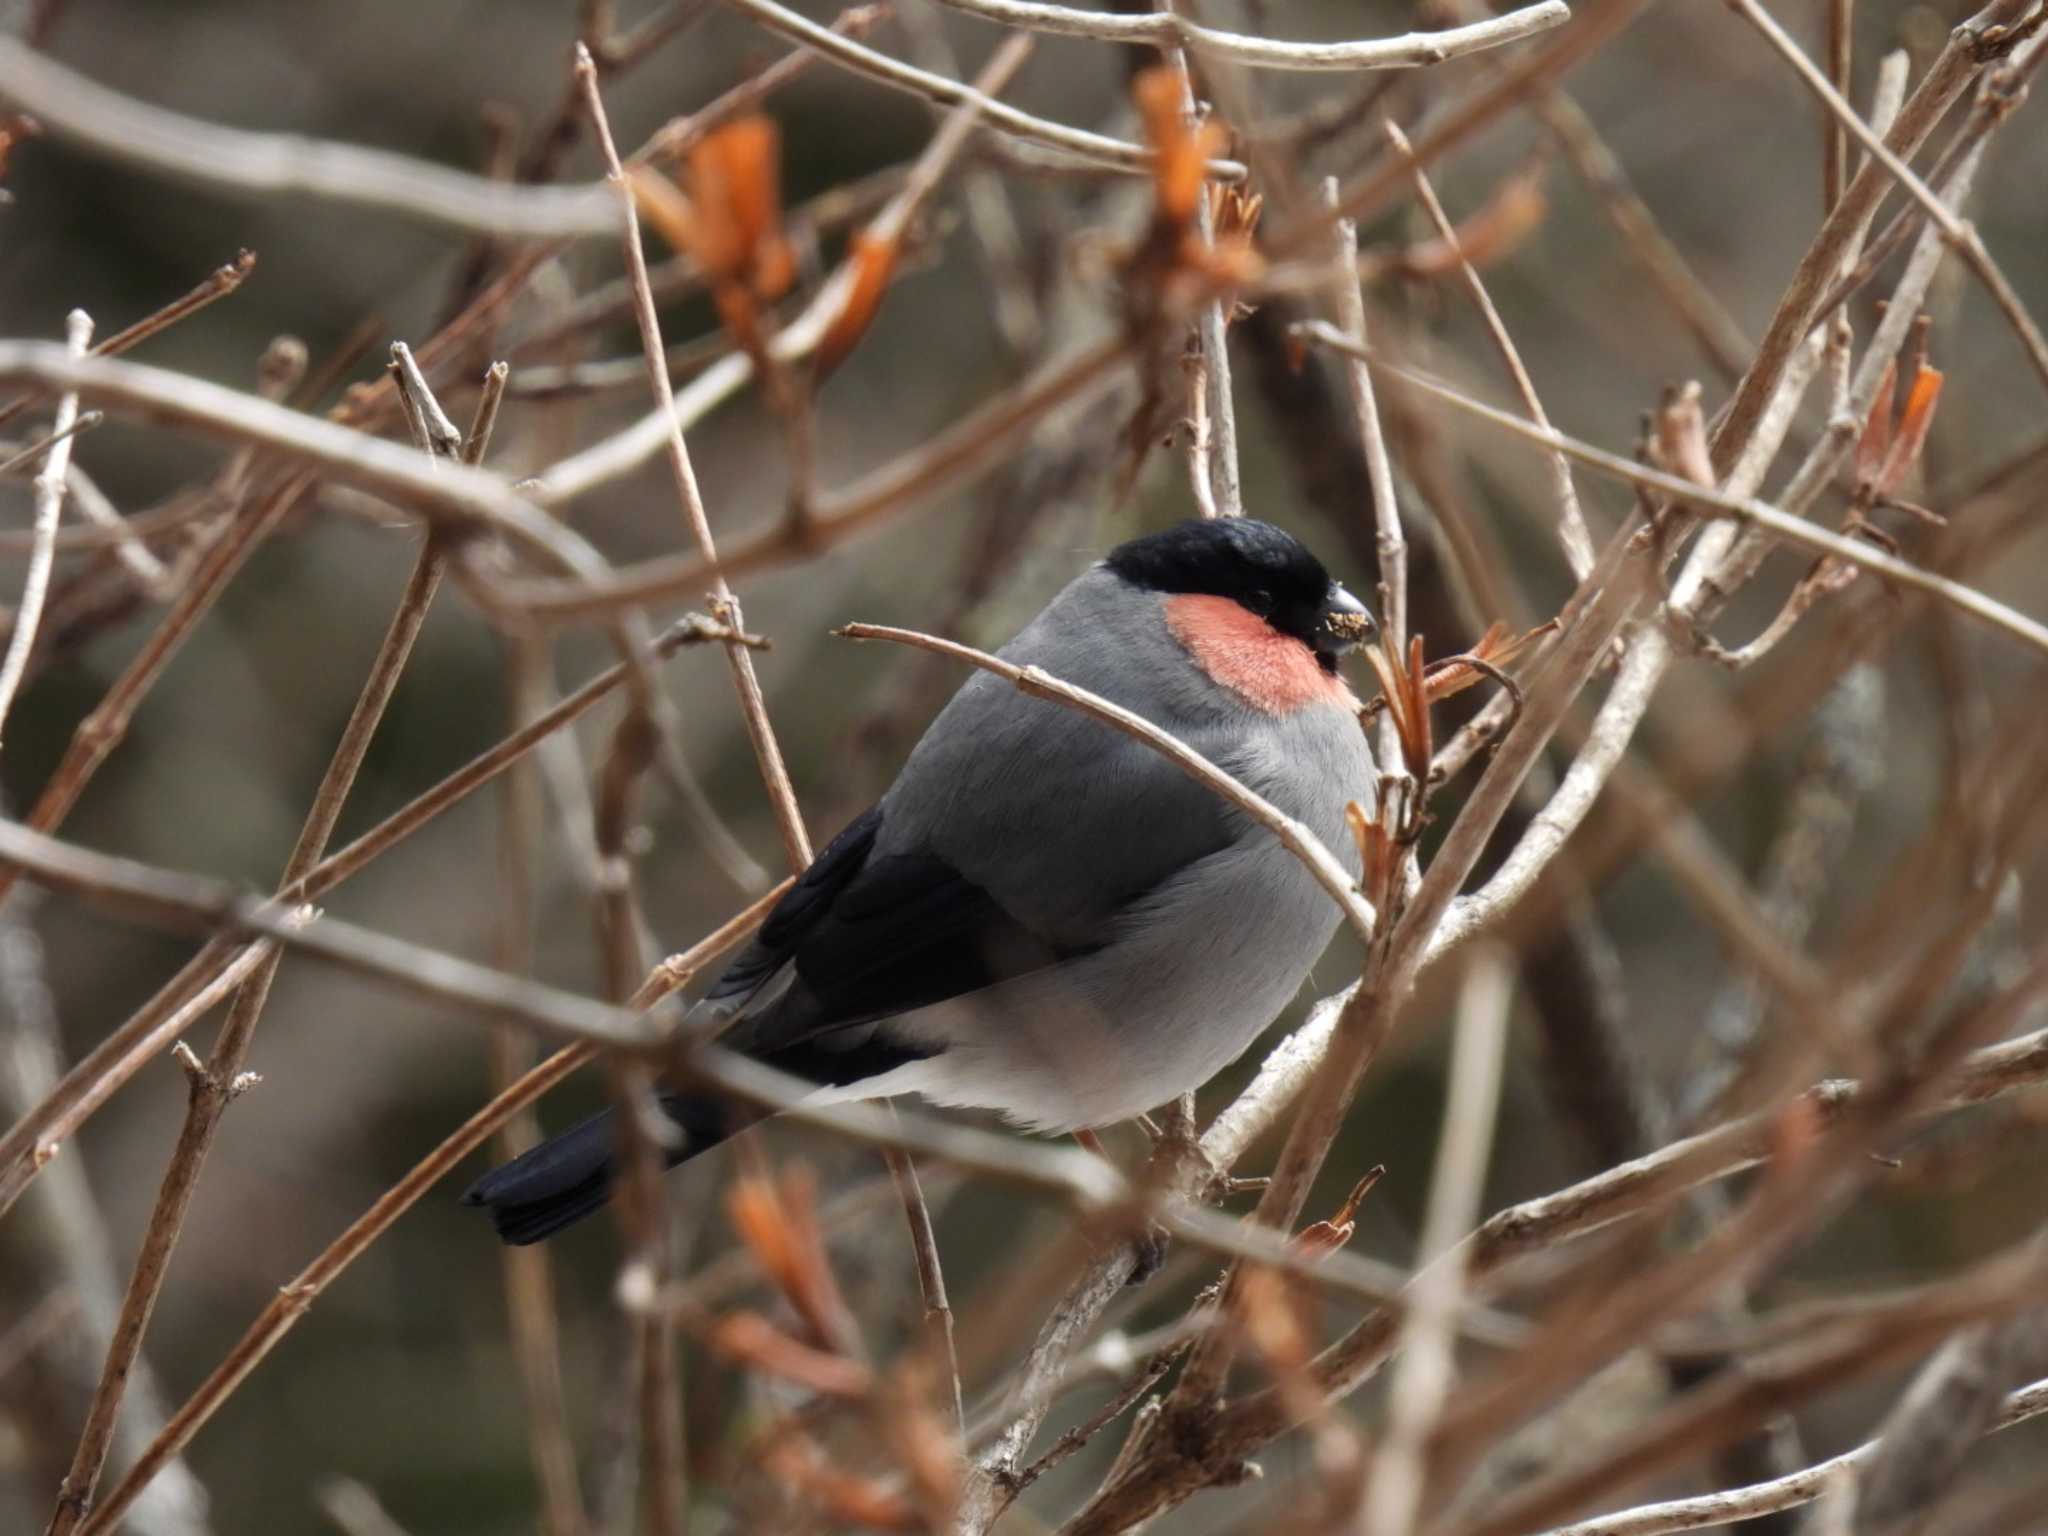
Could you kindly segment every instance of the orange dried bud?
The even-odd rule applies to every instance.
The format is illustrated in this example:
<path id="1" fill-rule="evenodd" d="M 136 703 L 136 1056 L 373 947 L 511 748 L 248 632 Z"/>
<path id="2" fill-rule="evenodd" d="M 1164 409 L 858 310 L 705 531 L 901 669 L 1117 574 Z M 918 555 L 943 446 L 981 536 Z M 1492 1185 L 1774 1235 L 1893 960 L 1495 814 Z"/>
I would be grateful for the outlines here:
<path id="1" fill-rule="evenodd" d="M 1144 70 L 1132 84 L 1146 137 L 1156 154 L 1154 175 L 1160 216 L 1179 226 L 1193 219 L 1205 180 L 1207 161 L 1223 147 L 1224 133 L 1220 125 L 1212 121 L 1193 128 L 1186 119 L 1182 76 L 1178 69 L 1163 65 Z"/>
<path id="2" fill-rule="evenodd" d="M 1347 824 L 1360 852 L 1362 889 L 1377 906 L 1385 901 L 1399 866 L 1401 851 L 1386 823 L 1367 810 L 1361 803 L 1353 801 L 1346 805 Z"/>
<path id="3" fill-rule="evenodd" d="M 864 230 L 855 236 L 846 260 L 852 279 L 845 301 L 828 326 L 815 351 L 820 378 L 832 372 L 865 334 L 880 306 L 900 256 L 899 242 Z"/>
<path id="4" fill-rule="evenodd" d="M 786 1334 L 759 1313 L 740 1311 L 720 1317 L 706 1332 L 706 1344 L 725 1358 L 827 1396 L 849 1398 L 864 1397 L 873 1385 L 871 1372 L 861 1363 L 812 1347 Z"/>
<path id="5" fill-rule="evenodd" d="M 1880 496 L 1891 496 L 1902 486 L 1918 463 L 1935 415 L 1945 378 L 1940 370 L 1923 365 L 1917 371 L 1899 420 L 1898 426 L 1877 487 Z"/>

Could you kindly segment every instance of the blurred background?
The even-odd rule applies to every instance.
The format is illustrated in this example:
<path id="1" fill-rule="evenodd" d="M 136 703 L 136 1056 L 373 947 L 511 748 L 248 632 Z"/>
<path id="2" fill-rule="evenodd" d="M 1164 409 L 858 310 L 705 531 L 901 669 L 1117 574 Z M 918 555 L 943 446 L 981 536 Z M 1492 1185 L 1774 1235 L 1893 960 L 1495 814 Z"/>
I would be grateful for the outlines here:
<path id="1" fill-rule="evenodd" d="M 314 1490 L 336 1475 L 362 1481 L 407 1530 L 461 1535 L 534 1529 L 534 1494 L 495 1239 L 455 1198 L 481 1159 L 424 1201 L 337 1284 L 192 1447 L 216 1532 L 321 1528 Z M 1179 452 L 1155 452 L 1124 497 L 1132 392 L 1050 429 L 980 483 L 891 517 L 830 554 L 741 580 L 748 624 L 775 640 L 758 667 L 813 838 L 821 843 L 877 793 L 959 677 L 948 663 L 830 637 L 848 619 L 905 624 L 993 646 L 1110 543 L 1192 512 Z M 330 491 L 265 545 L 174 662 L 64 829 L 83 845 L 269 889 L 282 865 L 417 547 L 414 529 L 356 496 Z M 273 336 L 302 337 L 317 367 L 366 324 L 375 338 L 350 377 L 375 377 L 390 340 L 431 336 L 473 252 L 446 231 L 294 197 L 252 200 L 137 173 L 50 136 L 15 148 L 0 216 L 0 335 L 57 339 L 73 306 L 113 332 L 248 248 L 259 260 L 242 290 L 144 346 L 138 359 L 246 389 Z M 281 1284 L 486 1095 L 486 1030 L 365 982 L 296 959 L 285 964 L 249 1063 L 264 1079 L 228 1112 L 150 1335 L 148 1363 L 170 1402 L 183 1398 Z M 307 3 L 69 0 L 48 39 L 54 57 L 115 90 L 220 124 L 341 139 L 476 169 L 496 111 L 530 134 L 561 110 L 577 13 L 569 0 Z M 2041 700 L 2018 648 L 1948 622 L 1922 622 L 1831 698 L 1847 726 L 1805 710 L 1749 738 L 1758 698 L 1828 653 L 1832 621 L 1817 617 L 1753 675 L 1690 662 L 1675 671 L 1638 745 L 1649 765 L 1733 761 L 1698 808 L 1723 854 L 1759 882 L 1821 758 L 1848 816 L 1808 910 L 1816 953 L 1931 823 L 1966 733 Z M 1553 932 L 1528 938 L 1489 1208 L 1566 1184 L 1699 1110 L 1709 1024 L 1745 1008 L 1722 946 L 1652 861 L 1627 860 L 1597 887 L 1566 960 Z M 1759 335 L 1821 212 L 1819 117 L 1779 60 L 1723 6 L 1655 4 L 1565 84 L 1741 338 Z M 1039 336 L 1006 334 L 955 182 L 940 196 L 918 264 L 818 402 L 819 484 L 841 486 L 1118 319 L 1100 252 L 1143 227 L 1143 185 L 1030 174 L 985 158 L 1002 175 Z M 1544 214 L 1486 265 L 1487 283 L 1558 426 L 1624 453 L 1666 382 L 1699 378 L 1711 412 L 1732 381 L 1663 300 L 1534 116 L 1512 112 L 1432 173 L 1456 220 L 1520 176 L 1540 189 Z M 1900 1150 L 1903 1166 L 1765 1283 L 1770 1301 L 1926 1277 L 2014 1240 L 2041 1219 L 2044 1104 L 2022 1097 Z M 1322 363 L 1289 373 L 1277 303 L 1232 330 L 1248 507 L 1299 532 L 1356 589 L 1372 589 L 1370 511 Z M 1507 610 L 1417 616 L 1435 655 L 1467 644 L 1487 619 L 1537 623 L 1569 593 L 1540 457 L 1415 398 L 1394 447 L 1425 563 L 1434 506 L 1410 481 L 1427 457 L 1510 583 Z M 496 740 L 509 722 L 505 639 L 454 589 L 440 599 L 342 822 L 345 840 Z M 1948 377 L 1918 499 L 1939 510 L 2043 433 L 2042 393 L 1984 296 L 1953 263 L 1934 288 L 1932 358 Z M 1327 1210 L 1366 1166 L 1389 1170 L 1362 1213 L 1359 1250 L 1407 1265 L 1437 1129 L 1447 995 L 1427 986 L 1367 1087 L 1311 1212 Z M 496 799 L 479 795 L 336 892 L 332 912 L 486 961 L 502 920 Z M 182 964 L 194 946 L 23 889 L 12 942 L 37 942 L 62 1052 L 75 1060 Z M 773 97 L 789 206 L 913 157 L 933 126 L 923 104 L 821 65 Z M 161 612 L 142 598 L 49 644 L 9 720 L 0 789 L 17 815 Z M 167 1058 L 143 1070 L 59 1160 L 90 1183 L 112 1273 L 123 1282 L 185 1105 L 181 1074 Z M 622 1422 L 612 1228 L 593 1221 L 555 1244 L 568 1409 L 589 1486 L 599 1484 Z M 716 4 L 606 90 L 625 147 L 786 51 L 784 43 Z M 781 848 L 719 657 L 688 650 L 664 668 L 689 760 L 739 844 L 777 873 Z M 0 1528 L 40 1529 L 82 1415 L 76 1371 L 46 1353 L 0 1374 Z M 2034 313 L 2048 313 L 2048 144 L 2035 109 L 1995 141 L 1969 212 Z M 779 515 L 788 484 L 781 427 L 751 394 L 718 410 L 689 435 L 713 523 L 722 535 Z M 1413 360 L 1493 400 L 1511 400 L 1484 331 L 1457 284 L 1389 273 L 1370 290 L 1376 324 Z M 668 793 L 653 791 L 639 870 L 655 942 L 680 950 L 744 902 Z M 932 1192 L 955 1298 L 991 1297 L 1012 1255 L 1069 1224 L 1059 1208 L 933 1173 Z M 534 971 L 564 988 L 602 990 L 573 803 L 547 798 Z M 79 442 L 78 460 L 124 512 L 154 507 L 220 467 L 224 450 L 140 423 L 112 421 Z M 1414 124 L 1514 51 L 1395 77 L 1257 75 L 1260 111 L 1274 122 L 1332 103 Z M 1008 97 L 1036 114 L 1133 137 L 1124 50 L 1045 37 Z M 511 401 L 490 463 L 524 476 L 644 413 L 644 379 L 570 401 Z M 660 459 L 568 509 L 577 530 L 622 564 L 687 542 Z M 884 1341 L 915 1325 L 916 1293 L 898 1211 L 883 1199 L 838 1250 L 863 1324 Z M 1445 22 L 1426 5 L 1230 0 L 1211 20 L 1293 38 L 1372 36 Z M 0 1336 L 58 1284 L 48 1177 L 0 1230 Z M 1856 11 L 1856 100 L 1892 46 L 1923 68 L 1965 7 L 1868 0 Z M 615 247 L 577 244 L 509 317 L 506 346 L 620 271 Z M 899 55 L 945 40 L 970 72 L 999 40 L 995 29 L 909 1 L 870 41 Z M 2048 537 L 2034 518 L 1983 576 L 1988 590 L 2032 613 L 2048 612 Z M 712 1158 L 670 1181 L 695 1267 L 731 1247 Z M 1824 1399 L 1800 1424 L 1813 1457 L 1859 1439 L 1897 1382 L 1891 1378 Z M 1635 1111 L 1586 1106 L 1615 1086 L 1564 1044 L 1603 1008 L 1628 1047 Z M 764 1143 L 816 1165 L 829 1194 L 871 1183 L 880 1164 L 858 1150 L 775 1126 Z M 1300 169 L 1348 175 L 1381 150 L 1377 133 L 1342 126 L 1298 152 Z M 1755 632 L 1804 565 L 1780 555 L 1720 628 L 1732 642 Z M 520 366 L 633 356 L 637 337 L 623 314 Z M 564 692 L 611 660 L 601 636 L 569 627 L 554 635 L 551 674 Z M 1109 1438 L 1034 1489 L 1014 1529 L 1070 1507 Z M 1000 1364 L 1024 1348 L 1038 1315 L 979 1316 L 965 1303 L 960 1324 Z M 1164 1322 L 1207 1270 L 1186 1255 L 1119 1325 Z M 1431 235 L 1410 199 L 1362 230 L 1368 249 L 1397 254 Z M 2024 880 L 1986 941 L 1985 968 L 2042 917 Z M 1987 1465 L 2038 1468 L 2048 1440 L 2023 1429 L 1986 1447 Z M 1215 1494 L 1168 1519 L 1175 1533 L 1227 1528 L 1242 1506 Z M 1627 511 L 1624 492 L 1579 476 L 1597 539 Z M 715 331 L 709 305 L 688 297 L 663 310 L 672 342 Z M 601 1083 L 577 1080 L 542 1106 L 557 1128 L 599 1099 Z M 1784 3 L 1772 9 L 1811 47 L 1822 8 Z M 0 484 L 0 523 L 28 526 L 29 487 Z M 1315 974 L 1317 996 L 1357 974 L 1341 943 Z M 578 737 L 595 762 L 617 710 L 602 708 Z M 579 140 L 559 177 L 592 180 L 596 159 Z M 1213 1109 L 1256 1064 L 1258 1050 L 1203 1097 Z M 727 1413 L 713 1372 L 692 1414 Z M 622 26 L 656 8 L 620 0 Z"/>

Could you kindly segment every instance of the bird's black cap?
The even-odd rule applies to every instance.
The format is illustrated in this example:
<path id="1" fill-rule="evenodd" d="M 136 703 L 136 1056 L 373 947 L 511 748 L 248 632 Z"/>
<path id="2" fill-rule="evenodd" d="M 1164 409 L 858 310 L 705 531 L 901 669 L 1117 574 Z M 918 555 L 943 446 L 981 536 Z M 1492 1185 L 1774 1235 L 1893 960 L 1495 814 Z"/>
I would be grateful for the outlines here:
<path id="1" fill-rule="evenodd" d="M 1247 517 L 1191 520 L 1119 545 L 1106 558 L 1107 567 L 1136 587 L 1171 594 L 1200 594 L 1228 597 L 1274 626 L 1323 652 L 1348 648 L 1348 639 L 1326 631 L 1325 622 L 1332 611 L 1363 613 L 1363 606 L 1333 580 L 1317 557 L 1293 535 L 1271 524 Z"/>

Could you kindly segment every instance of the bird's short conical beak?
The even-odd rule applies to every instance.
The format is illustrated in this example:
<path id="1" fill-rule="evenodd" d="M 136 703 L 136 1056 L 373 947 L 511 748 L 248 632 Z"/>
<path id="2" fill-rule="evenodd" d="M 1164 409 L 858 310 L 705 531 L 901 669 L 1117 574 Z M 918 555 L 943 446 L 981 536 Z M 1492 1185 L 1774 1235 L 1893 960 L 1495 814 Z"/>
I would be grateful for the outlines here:
<path id="1" fill-rule="evenodd" d="M 1341 655 L 1375 636 L 1376 625 L 1367 607 L 1344 587 L 1332 582 L 1319 615 L 1315 633 L 1315 647 L 1326 654 Z"/>

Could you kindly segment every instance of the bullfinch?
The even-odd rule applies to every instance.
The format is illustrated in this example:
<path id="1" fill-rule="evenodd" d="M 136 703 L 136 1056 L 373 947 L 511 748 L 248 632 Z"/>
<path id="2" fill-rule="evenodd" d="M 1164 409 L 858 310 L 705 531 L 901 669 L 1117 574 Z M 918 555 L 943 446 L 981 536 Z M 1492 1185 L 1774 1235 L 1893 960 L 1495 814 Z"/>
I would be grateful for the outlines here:
<path id="1" fill-rule="evenodd" d="M 1096 719 L 977 671 L 933 721 L 886 794 L 830 841 L 687 1016 L 686 1028 L 817 1085 L 816 1102 L 916 1093 L 941 1105 L 991 1109 L 1032 1130 L 1057 1133 L 1122 1121 L 1198 1087 L 1243 1052 L 1295 995 L 1340 922 L 1338 907 L 1274 835 L 1138 741 Z M 1366 610 L 1294 536 L 1265 522 L 1236 518 L 1189 522 L 1122 544 L 1063 589 L 1000 653 L 1117 702 L 1172 733 L 1309 828 L 1356 871 L 1345 806 L 1366 797 L 1373 767 L 1356 699 L 1337 673 L 1337 657 L 1372 628 Z M 614 1132 L 608 1110 L 480 1178 L 464 1201 L 488 1207 L 505 1242 L 535 1243 L 602 1206 L 615 1183 Z M 666 1157 L 674 1165 L 715 1144 L 760 1114 L 683 1089 L 660 1097 L 678 1132 Z"/>

